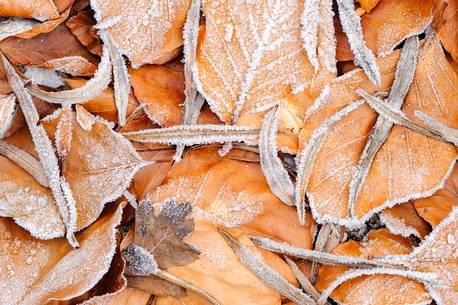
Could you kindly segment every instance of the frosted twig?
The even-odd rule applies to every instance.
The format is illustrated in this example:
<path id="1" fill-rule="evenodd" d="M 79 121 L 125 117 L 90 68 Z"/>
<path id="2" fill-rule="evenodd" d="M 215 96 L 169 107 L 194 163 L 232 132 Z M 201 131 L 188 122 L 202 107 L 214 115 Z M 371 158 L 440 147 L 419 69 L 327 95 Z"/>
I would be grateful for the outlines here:
<path id="1" fill-rule="evenodd" d="M 379 70 L 375 60 L 375 57 L 371 50 L 365 44 L 361 25 L 360 21 L 360 17 L 356 14 L 353 0 L 337 0 L 339 15 L 343 30 L 347 35 L 349 44 L 355 57 L 355 63 L 363 69 L 368 77 L 376 86 L 380 86 L 381 78 Z"/>
<path id="2" fill-rule="evenodd" d="M 458 147 L 458 129 L 453 128 L 449 127 L 437 120 L 427 115 L 420 111 L 416 110 L 414 113 L 416 117 L 417 117 L 425 123 L 432 132 L 439 135 L 445 140 L 453 144 L 457 147 Z"/>
<path id="3" fill-rule="evenodd" d="M 95 73 L 93 78 L 88 81 L 81 87 L 74 89 L 55 92 L 47 92 L 32 84 L 28 89 L 29 93 L 41 99 L 51 103 L 62 104 L 72 104 L 83 103 L 94 98 L 107 88 L 111 80 L 112 68 L 110 60 L 110 52 L 108 46 L 103 46 L 103 53 L 97 70 Z"/>
<path id="4" fill-rule="evenodd" d="M 294 274 L 296 278 L 299 282 L 306 293 L 311 296 L 311 298 L 315 301 L 319 300 L 320 294 L 318 290 L 316 290 L 316 289 L 299 268 L 294 261 L 293 261 L 285 255 L 284 257 L 287 263 L 290 267 Z M 329 305 L 331 304 L 327 304 L 325 305 Z"/>
<path id="5" fill-rule="evenodd" d="M 277 107 L 275 107 L 265 115 L 260 133 L 259 140 L 260 162 L 264 175 L 273 194 L 274 194 L 285 203 L 290 206 L 294 205 L 294 188 L 293 183 L 286 170 L 283 166 L 282 162 L 278 155 L 276 140 L 278 121 L 280 112 Z"/>
<path id="6" fill-rule="evenodd" d="M 355 206 L 357 199 L 376 154 L 388 137 L 394 122 L 380 115 L 377 119 L 362 153 L 361 154 L 357 165 L 354 169 L 349 189 L 349 199 L 348 204 L 349 214 L 355 219 Z M 419 44 L 418 36 L 413 36 L 406 40 L 399 59 L 397 65 L 394 82 L 389 95 L 385 103 L 395 109 L 400 110 L 402 106 L 404 99 L 408 92 L 414 77 L 416 66 Z"/>
<path id="7" fill-rule="evenodd" d="M 397 266 L 389 263 L 371 260 L 363 258 L 350 256 L 342 256 L 329 253 L 306 249 L 292 246 L 288 244 L 279 242 L 262 236 L 250 236 L 250 240 L 256 245 L 270 251 L 304 259 L 319 262 L 323 264 L 334 265 L 343 265 L 351 267 L 362 268 L 387 267 L 397 267 Z"/>
<path id="8" fill-rule="evenodd" d="M 233 236 L 222 228 L 218 228 L 218 231 L 239 259 L 241 263 L 254 273 L 258 278 L 268 286 L 280 293 L 283 296 L 298 304 L 315 304 L 315 301 L 309 296 L 305 294 L 299 289 L 290 284 L 275 271 L 265 263 L 261 257 L 242 244 Z"/>
<path id="9" fill-rule="evenodd" d="M 130 81 L 129 74 L 122 54 L 119 50 L 114 44 L 111 38 L 109 33 L 105 30 L 100 30 L 100 35 L 103 40 L 105 45 L 107 45 L 109 49 L 112 66 L 114 89 L 115 101 L 117 109 L 118 115 L 118 124 L 123 127 L 126 123 L 127 109 L 129 101 Z"/>
<path id="10" fill-rule="evenodd" d="M 423 127 L 411 120 L 401 111 L 392 108 L 384 103 L 379 99 L 366 93 L 364 90 L 358 89 L 356 92 L 365 99 L 369 106 L 375 111 L 379 114 L 387 118 L 396 124 L 406 127 L 418 133 L 436 140 L 438 141 L 447 142 L 447 139 L 445 139 L 439 134 L 432 130 Z"/>
<path id="11" fill-rule="evenodd" d="M 337 122 L 349 113 L 360 107 L 364 103 L 363 99 L 350 104 L 330 117 L 317 129 L 313 133 L 308 143 L 307 143 L 299 154 L 297 158 L 298 169 L 297 174 L 295 192 L 295 202 L 300 223 L 305 224 L 305 209 L 306 205 L 305 198 L 306 191 L 315 160 L 323 145 L 329 132 Z"/>
<path id="12" fill-rule="evenodd" d="M 167 144 L 174 145 L 183 144 L 187 146 L 212 143 L 217 142 L 221 143 L 237 141 L 245 141 L 258 139 L 259 133 L 259 129 L 245 127 L 232 125 L 215 125 L 208 124 L 204 125 L 179 125 L 167 128 L 147 129 L 139 131 L 122 133 L 122 134 L 131 140 L 141 142 Z"/>
<path id="13" fill-rule="evenodd" d="M 11 93 L 13 94 L 0 96 L 0 139 L 4 138 L 4 137 L 8 131 L 11 126 L 15 114 L 16 104 L 16 98 L 14 93 Z"/>
<path id="14" fill-rule="evenodd" d="M 16 95 L 32 137 L 33 142 L 41 163 L 54 197 L 67 230 L 66 236 L 70 243 L 74 247 L 78 247 L 78 243 L 74 235 L 76 216 L 72 217 L 68 208 L 68 204 L 62 190 L 60 175 L 57 158 L 54 152 L 53 146 L 42 125 L 39 125 L 39 115 L 31 96 L 24 87 L 24 83 L 6 57 L 1 53 L 2 62 L 10 85 Z"/>
<path id="15" fill-rule="evenodd" d="M 184 75 L 185 77 L 185 97 L 183 118 L 182 120 L 183 124 L 187 125 L 196 123 L 202 107 L 204 100 L 198 93 L 193 82 L 192 71 L 192 67 L 195 63 L 196 57 L 197 41 L 199 29 L 201 2 L 200 0 L 192 0 L 188 11 L 186 21 L 183 29 L 184 45 L 184 57 L 185 63 L 184 67 L 185 71 Z M 182 144 L 177 145 L 176 152 L 174 156 L 175 161 L 180 161 L 185 147 L 186 146 Z"/>
<path id="16" fill-rule="evenodd" d="M 327 300 L 331 295 L 335 289 L 345 282 L 352 279 L 362 276 L 367 275 L 384 274 L 393 275 L 397 275 L 405 277 L 422 282 L 429 283 L 434 282 L 434 275 L 430 273 L 395 269 L 383 268 L 375 268 L 371 269 L 364 269 L 350 270 L 346 272 L 341 275 L 324 289 L 317 303 L 319 305 L 325 304 Z"/>
<path id="17" fill-rule="evenodd" d="M 0 140 L 0 155 L 4 156 L 26 171 L 28 173 L 41 185 L 45 187 L 49 187 L 48 179 L 46 175 L 40 162 L 27 152 L 24 150 L 12 144 Z"/>

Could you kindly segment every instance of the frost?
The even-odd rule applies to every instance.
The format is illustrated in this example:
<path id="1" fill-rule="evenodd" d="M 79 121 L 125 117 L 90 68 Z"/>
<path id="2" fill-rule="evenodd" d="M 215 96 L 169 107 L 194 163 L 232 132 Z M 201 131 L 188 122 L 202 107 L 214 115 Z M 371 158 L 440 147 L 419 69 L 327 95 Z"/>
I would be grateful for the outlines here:
<path id="1" fill-rule="evenodd" d="M 379 116 L 372 130 L 368 140 L 360 157 L 357 165 L 354 170 L 350 184 L 348 207 L 350 215 L 355 219 L 355 204 L 371 166 L 377 152 L 389 136 L 393 123 L 384 117 Z M 402 50 L 398 62 L 394 81 L 389 95 L 385 103 L 395 109 L 400 110 L 414 77 L 416 66 L 419 44 L 418 37 L 414 36 L 407 39 Z"/>
<path id="2" fill-rule="evenodd" d="M 125 190 L 123 194 L 123 195 L 127 200 L 130 205 L 135 209 L 137 209 L 138 204 L 137 203 L 136 197 L 130 192 L 127 190 Z"/>
<path id="3" fill-rule="evenodd" d="M 275 107 L 265 115 L 259 138 L 260 163 L 264 174 L 271 190 L 278 198 L 288 205 L 294 205 L 294 187 L 290 177 L 283 165 L 281 160 L 278 155 L 276 140 L 279 115 L 280 111 Z"/>
<path id="4" fill-rule="evenodd" d="M 157 272 L 159 268 L 155 258 L 153 254 L 152 254 L 146 249 L 140 246 L 135 244 L 131 244 L 128 248 L 124 256 L 128 264 L 129 268 L 134 275 L 140 275 L 144 276 L 153 274 Z"/>
<path id="5" fill-rule="evenodd" d="M 348 38 L 348 41 L 355 57 L 355 63 L 363 69 L 368 77 L 376 86 L 380 86 L 381 82 L 381 78 L 379 70 L 376 63 L 374 54 L 372 52 L 365 44 L 361 25 L 359 16 L 356 14 L 354 6 L 353 0 L 337 0 L 339 14 L 342 27 Z"/>
<path id="6" fill-rule="evenodd" d="M 0 96 L 0 139 L 4 138 L 4 137 L 8 131 L 12 124 L 15 112 L 16 106 L 16 97 L 14 93 L 13 93 L 9 95 L 4 95 Z"/>
<path id="7" fill-rule="evenodd" d="M 23 112 L 37 152 L 44 171 L 48 179 L 49 186 L 51 189 L 67 230 L 67 235 L 69 242 L 76 248 L 78 244 L 73 234 L 72 227 L 70 223 L 70 217 L 68 207 L 61 186 L 60 173 L 56 156 L 51 142 L 48 137 L 46 132 L 41 125 L 37 125 L 39 120 L 39 116 L 34 104 L 32 98 L 25 88 L 23 82 L 7 59 L 2 55 L 3 64 L 9 83 L 16 95 L 20 106 Z"/>
<path id="8" fill-rule="evenodd" d="M 12 36 L 29 31 L 30 30 L 36 25 L 41 23 L 29 19 L 17 18 L 8 18 L 0 23 L 0 41 Z"/>
<path id="9" fill-rule="evenodd" d="M 101 92 L 107 88 L 111 80 L 112 68 L 110 60 L 110 51 L 108 46 L 103 46 L 103 53 L 97 70 L 94 74 L 94 77 L 88 81 L 82 86 L 75 89 L 56 92 L 49 92 L 42 90 L 36 86 L 32 85 L 27 89 L 31 94 L 50 103 L 63 104 L 72 104 L 83 103 L 98 96 Z"/>
<path id="10" fill-rule="evenodd" d="M 247 247 L 241 244 L 238 240 L 220 227 L 218 230 L 227 243 L 232 249 L 242 264 L 252 271 L 258 278 L 268 286 L 280 293 L 283 296 L 298 304 L 315 304 L 315 301 L 309 296 L 305 294 L 299 289 L 291 285 L 274 270 L 266 264 L 259 254 L 252 251 Z"/>
<path id="11" fill-rule="evenodd" d="M 100 30 L 100 34 L 105 44 L 108 45 L 110 53 L 110 57 L 112 64 L 112 68 L 114 84 L 115 101 L 118 114 L 118 122 L 120 126 L 124 126 L 126 123 L 127 107 L 129 102 L 130 80 L 128 71 L 122 54 L 117 47 L 113 44 L 112 39 L 108 33 L 104 30 Z"/>
<path id="12" fill-rule="evenodd" d="M 458 147 L 458 129 L 453 128 L 449 127 L 442 123 L 427 115 L 422 112 L 417 110 L 416 112 L 415 110 L 415 116 L 422 120 L 428 127 L 430 131 L 441 136 L 443 139 L 453 144 L 457 147 Z"/>
<path id="13" fill-rule="evenodd" d="M 88 76 L 92 74 L 91 72 L 93 68 L 94 64 L 89 61 L 85 58 L 79 55 L 77 56 L 67 56 L 59 58 L 49 60 L 40 66 L 57 71 L 69 74 L 73 76 Z"/>
<path id="14" fill-rule="evenodd" d="M 96 118 L 87 111 L 85 111 L 83 107 L 78 105 L 76 105 L 76 120 L 78 123 L 85 131 L 90 132 L 92 129 L 92 127 L 96 121 Z"/>
<path id="15" fill-rule="evenodd" d="M 386 267 L 394 267 L 395 265 L 391 263 L 357 257 L 337 255 L 325 252 L 318 251 L 292 246 L 288 244 L 275 241 L 269 238 L 261 236 L 250 236 L 250 240 L 256 245 L 267 250 L 274 252 L 288 255 L 307 260 L 315 261 L 323 264 L 334 265 L 343 265 L 351 267 L 363 268 Z"/>
<path id="16" fill-rule="evenodd" d="M 401 218 L 397 218 L 382 212 L 380 218 L 381 216 L 381 221 L 386 225 L 390 232 L 394 234 L 400 235 L 407 238 L 413 235 L 419 238 L 422 238 L 421 234 L 414 227 L 407 225 L 403 219 Z"/>
<path id="17" fill-rule="evenodd" d="M 421 272 L 412 271 L 395 269 L 381 268 L 375 268 L 371 269 L 350 270 L 341 275 L 324 289 L 321 295 L 318 301 L 317 300 L 317 305 L 325 304 L 326 301 L 330 296 L 334 290 L 347 281 L 356 278 L 366 275 L 386 274 L 391 275 L 398 275 L 406 277 L 410 279 L 416 280 L 424 282 L 431 282 L 435 280 L 434 274 Z"/>
<path id="18" fill-rule="evenodd" d="M 27 79 L 31 80 L 32 84 L 37 85 L 43 85 L 54 89 L 65 85 L 65 83 L 59 75 L 55 71 L 36 67 L 26 67 L 26 71 L 25 71 L 24 75 Z"/>
<path id="19" fill-rule="evenodd" d="M 303 13 L 301 19 L 302 31 L 301 35 L 304 43 L 304 47 L 307 53 L 310 62 L 313 66 L 316 72 L 317 72 L 321 63 L 328 72 L 336 72 L 336 44 L 333 19 L 334 13 L 332 9 L 332 1 L 328 0 L 310 0 L 306 2 L 305 0 Z M 322 45 L 318 45 L 318 40 L 320 37 Z"/>
<path id="20" fill-rule="evenodd" d="M 298 168 L 296 181 L 295 194 L 295 202 L 297 209 L 299 220 L 303 225 L 305 221 L 305 196 L 311 173 L 316 157 L 320 151 L 329 132 L 336 123 L 344 117 L 364 104 L 363 99 L 350 104 L 330 117 L 329 116 L 322 125 L 313 132 L 309 141 L 297 157 L 297 168 Z M 312 212 L 314 211 L 313 202 L 310 196 L 310 207 L 312 208 Z"/>
<path id="21" fill-rule="evenodd" d="M 0 155 L 3 155 L 30 174 L 39 184 L 45 187 L 49 187 L 48 180 L 46 175 L 40 162 L 34 158 L 34 157 L 24 150 L 12 144 L 0 140 Z"/>
<path id="22" fill-rule="evenodd" d="M 322 90 L 320 94 L 316 99 L 313 104 L 309 107 L 308 108 L 304 116 L 304 121 L 305 121 L 313 114 L 317 111 L 324 105 L 326 104 L 328 100 L 327 99 L 330 93 L 330 87 L 326 85 Z"/>
<path id="23" fill-rule="evenodd" d="M 257 129 L 247 127 L 230 125 L 215 125 L 207 124 L 205 125 L 179 125 L 167 128 L 153 129 L 149 129 L 133 132 L 126 132 L 122 134 L 133 141 L 152 143 L 158 143 L 175 145 L 182 144 L 188 146 L 200 144 L 205 144 L 217 142 L 221 143 L 230 142 L 247 141 L 257 139 L 260 131 Z"/>

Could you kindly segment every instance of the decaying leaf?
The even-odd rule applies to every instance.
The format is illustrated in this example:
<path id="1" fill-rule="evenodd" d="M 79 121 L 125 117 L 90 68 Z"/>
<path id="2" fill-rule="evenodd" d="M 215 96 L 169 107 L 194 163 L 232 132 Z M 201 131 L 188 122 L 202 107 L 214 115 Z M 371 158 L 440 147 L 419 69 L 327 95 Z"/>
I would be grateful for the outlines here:
<path id="1" fill-rule="evenodd" d="M 64 238 L 44 241 L 33 238 L 25 231 L 16 225 L 10 218 L 0 218 L 1 233 L 0 238 L 2 247 L 0 251 L 2 258 L 0 265 L 4 271 L 0 273 L 0 286 L 2 290 L 0 297 L 0 302 L 4 304 L 45 304 L 52 300 L 64 300 L 73 298 L 81 295 L 93 287 L 103 276 L 108 270 L 116 248 L 116 226 L 121 222 L 122 205 L 111 207 L 100 219 L 83 232 L 76 234 L 80 245 L 79 249 L 73 249 Z"/>
<path id="2" fill-rule="evenodd" d="M 431 299 L 422 284 L 399 275 L 391 275 L 375 274 L 362 276 L 347 281 L 335 290 L 332 295 L 333 299 L 339 302 L 350 305 L 365 304 L 409 304 L 423 304 L 430 303 Z M 359 257 L 384 256 L 394 254 L 406 254 L 410 252 L 412 245 L 407 239 L 392 234 L 384 229 L 373 231 L 369 234 L 368 241 L 360 243 L 351 240 L 341 244 L 331 251 L 337 255 L 347 255 Z M 348 267 L 327 265 L 320 268 L 316 285 L 318 290 L 322 291 L 332 282 L 349 269 Z"/>
<path id="3" fill-rule="evenodd" d="M 98 0 L 91 0 L 91 6 L 95 13 L 98 28 L 105 28 L 112 37 L 114 43 L 124 55 L 128 57 L 134 67 L 138 67 L 144 64 L 151 63 L 163 64 L 173 58 L 178 54 L 183 43 L 182 33 L 181 29 L 184 24 L 190 0 L 172 0 L 153 2 L 142 0 L 137 0 L 129 2 L 121 2 L 113 0 L 106 1 Z"/>
<path id="4" fill-rule="evenodd" d="M 363 105 L 339 121 L 330 131 L 315 161 L 307 190 L 307 196 L 314 215 L 320 221 L 332 221 L 340 224 L 351 225 L 367 220 L 374 212 L 412 199 L 429 196 L 441 188 L 450 171 L 456 157 L 456 150 L 452 145 L 436 141 L 401 126 L 394 126 L 385 142 L 377 153 L 355 204 L 355 218 L 351 220 L 344 220 L 348 215 L 347 208 L 349 189 L 348 183 L 375 121 L 376 115 L 367 105 Z M 414 115 L 416 110 L 420 110 L 452 127 L 456 127 L 457 108 L 453 106 L 457 91 L 455 89 L 458 83 L 458 76 L 444 56 L 436 39 L 433 39 L 426 47 L 419 58 L 413 82 L 404 102 L 403 112 L 414 121 L 419 121 Z M 353 128 L 345 128 L 349 123 Z M 316 115 L 320 119 L 319 110 Z"/>
<path id="5" fill-rule="evenodd" d="M 418 215 L 416 210 L 411 202 L 408 202 L 401 204 L 385 210 L 381 212 L 381 220 L 392 233 L 395 234 L 400 235 L 407 238 L 411 235 L 415 236 L 422 239 L 429 233 L 430 227 L 425 220 Z"/>
<path id="6" fill-rule="evenodd" d="M 452 210 L 454 206 L 458 206 L 458 165 L 455 166 L 451 174 L 446 181 L 443 187 L 430 197 L 413 200 L 414 206 L 419 215 L 433 226 L 438 225 Z"/>

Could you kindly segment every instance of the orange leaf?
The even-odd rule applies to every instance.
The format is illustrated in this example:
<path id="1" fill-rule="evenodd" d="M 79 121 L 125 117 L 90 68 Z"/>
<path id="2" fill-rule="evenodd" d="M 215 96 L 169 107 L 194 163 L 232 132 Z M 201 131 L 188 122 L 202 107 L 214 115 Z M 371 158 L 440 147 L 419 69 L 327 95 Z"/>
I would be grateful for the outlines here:
<path id="1" fill-rule="evenodd" d="M 347 281 L 334 291 L 332 296 L 336 301 L 350 305 L 368 304 L 387 305 L 393 304 L 402 305 L 424 303 L 431 300 L 422 284 L 398 275 L 371 275 L 361 277 Z M 391 234 L 385 229 L 369 232 L 368 241 L 359 243 L 351 240 L 341 244 L 332 250 L 333 254 L 365 257 L 382 256 L 396 254 L 407 254 L 410 252 L 412 245 L 407 239 Z M 320 268 L 317 281 L 315 286 L 319 291 L 323 290 L 340 275 L 350 268 L 341 266 L 322 265 Z"/>
<path id="2" fill-rule="evenodd" d="M 434 18 L 433 22 L 433 26 L 437 33 L 444 47 L 452 56 L 455 61 L 458 62 L 458 0 L 433 0 L 434 7 L 433 10 Z"/>
<path id="3" fill-rule="evenodd" d="M 112 206 L 99 220 L 84 231 L 76 235 L 81 248 L 73 249 L 64 238 L 47 241 L 34 239 L 25 231 L 19 227 L 11 219 L 0 218 L 1 232 L 0 236 L 2 259 L 0 265 L 4 271 L 0 274 L 2 294 L 0 294 L 0 304 L 45 304 L 51 300 L 63 300 L 73 298 L 83 294 L 94 286 L 108 270 L 116 248 L 116 226 L 121 222 L 122 206 Z"/>
<path id="4" fill-rule="evenodd" d="M 454 206 L 458 206 L 458 165 L 455 166 L 450 176 L 446 181 L 444 187 L 431 196 L 430 197 L 418 199 L 413 201 L 413 204 L 419 215 L 427 221 L 433 226 L 437 225 L 450 213 Z"/>
<path id="5" fill-rule="evenodd" d="M 72 32 L 76 37 L 80 43 L 87 47 L 90 52 L 96 55 L 102 56 L 102 47 L 100 38 L 96 31 L 93 27 L 97 22 L 89 11 L 81 11 L 76 15 L 70 18 L 66 23 L 67 26 Z"/>
<path id="6" fill-rule="evenodd" d="M 430 227 L 426 221 L 418 215 L 412 203 L 411 202 L 407 202 L 388 209 L 383 210 L 381 213 L 381 220 L 393 234 L 397 234 L 407 238 L 411 235 L 415 236 L 422 239 L 429 233 Z"/>
<path id="7" fill-rule="evenodd" d="M 125 55 L 129 58 L 135 68 L 148 63 L 162 64 L 177 56 L 180 52 L 183 44 L 182 30 L 190 0 L 170 0 L 157 2 L 153 2 L 145 0 L 138 0 L 126 2 L 122 2 L 115 0 L 96 0 L 91 2 L 91 6 L 95 13 L 95 17 L 100 25 L 106 23 L 107 31 L 112 37 L 113 42 L 121 51 Z M 143 12 L 150 12 L 148 15 Z"/>

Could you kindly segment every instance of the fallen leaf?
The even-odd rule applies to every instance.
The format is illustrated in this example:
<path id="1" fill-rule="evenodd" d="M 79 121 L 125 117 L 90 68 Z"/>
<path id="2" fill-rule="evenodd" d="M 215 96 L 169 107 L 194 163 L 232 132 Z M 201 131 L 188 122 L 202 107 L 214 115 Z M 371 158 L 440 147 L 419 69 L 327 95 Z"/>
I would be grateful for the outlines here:
<path id="1" fill-rule="evenodd" d="M 383 210 L 380 215 L 381 221 L 384 223 L 391 233 L 399 235 L 408 238 L 411 234 L 421 239 L 423 239 L 430 231 L 430 227 L 426 221 L 418 215 L 416 211 L 412 202 L 407 202 L 402 204 Z"/>
<path id="2" fill-rule="evenodd" d="M 377 6 L 378 3 L 382 1 L 380 0 L 357 0 L 361 7 L 362 8 L 367 12 L 370 12 L 373 8 Z"/>
<path id="3" fill-rule="evenodd" d="M 137 0 L 129 2 L 122 2 L 111 0 L 107 1 L 97 0 L 91 0 L 91 6 L 95 13 L 99 28 L 105 28 L 112 37 L 114 43 L 119 50 L 130 59 L 133 67 L 138 67 L 144 64 L 151 63 L 162 64 L 177 56 L 183 43 L 182 30 L 190 0 L 168 0 L 164 2 L 153 2 L 142 0 Z M 149 14 L 142 14 L 145 12 L 149 12 Z"/>
<path id="4" fill-rule="evenodd" d="M 336 301 L 350 305 L 357 305 L 365 303 L 370 304 L 384 305 L 393 304 L 420 304 L 429 303 L 431 299 L 423 285 L 413 280 L 397 275 L 389 275 L 377 274 L 375 275 L 363 276 L 347 281 L 339 287 L 333 292 L 332 297 Z M 413 245 L 406 239 L 392 234 L 385 229 L 369 232 L 368 241 L 359 243 L 351 240 L 339 245 L 330 252 L 334 254 L 365 257 L 378 256 L 383 256 L 395 254 L 409 254 Z M 322 291 L 332 282 L 350 268 L 341 266 L 322 265 L 320 268 L 315 286 L 318 290 Z"/>
<path id="5" fill-rule="evenodd" d="M 69 74 L 73 76 L 93 76 L 96 70 L 97 66 L 85 58 L 81 56 L 68 56 L 49 60 L 39 65 L 41 68 L 54 70 Z"/>
<path id="6" fill-rule="evenodd" d="M 137 69 L 130 68 L 129 73 L 133 89 L 133 93 L 137 99 L 144 107 L 145 111 L 150 119 L 161 126 L 167 127 L 179 124 L 181 121 L 181 111 L 180 106 L 184 101 L 184 81 L 183 64 L 178 61 L 174 61 L 163 65 L 145 65 Z"/>
<path id="7" fill-rule="evenodd" d="M 92 15 L 90 11 L 80 11 L 78 14 L 68 19 L 66 24 L 73 34 L 81 44 L 87 47 L 90 52 L 96 55 L 101 56 L 102 52 L 102 47 L 101 40 L 97 33 L 96 29 L 92 27 L 96 24 L 96 21 Z"/>
<path id="8" fill-rule="evenodd" d="M 360 224 L 376 212 L 411 199 L 430 196 L 441 187 L 456 158 L 456 150 L 452 145 L 436 141 L 398 125 L 393 127 L 389 136 L 376 155 L 355 205 L 355 218 L 351 220 L 344 220 L 348 215 L 349 181 L 377 116 L 367 105 L 363 105 L 344 117 L 329 130 L 324 143 L 315 160 L 309 182 L 307 194 L 312 211 L 319 222 L 325 220 L 347 225 Z M 452 106 L 457 91 L 458 77 L 441 51 L 437 39 L 433 38 L 426 46 L 419 58 L 413 82 L 404 103 L 403 112 L 414 121 L 419 121 L 413 114 L 417 110 L 422 110 L 452 127 L 456 127 L 458 113 L 457 108 Z M 330 103 L 322 109 L 330 108 Z M 315 116 L 321 117 L 319 110 Z M 353 128 L 344 128 L 350 124 Z M 309 120 L 315 121 L 312 115 Z M 343 129 L 346 133 L 343 137 Z"/>
<path id="9" fill-rule="evenodd" d="M 458 62 L 458 20 L 457 16 L 458 12 L 458 1 L 454 0 L 433 0 L 433 12 L 434 18 L 433 23 L 433 27 L 437 33 L 444 47 L 452 56 L 455 61 Z"/>
<path id="10" fill-rule="evenodd" d="M 128 287 L 121 292 L 113 296 L 104 296 L 93 298 L 81 304 L 82 305 L 146 305 L 150 304 L 150 300 L 152 297 L 150 294 L 140 289 Z"/>
<path id="11" fill-rule="evenodd" d="M 439 190 L 431 196 L 429 197 L 413 200 L 413 204 L 419 215 L 433 226 L 438 225 L 452 211 L 453 207 L 458 205 L 458 165 L 455 165 L 453 170 L 445 182 L 444 187 Z"/>
<path id="12" fill-rule="evenodd" d="M 63 12 L 59 18 L 46 21 L 41 23 L 37 23 L 30 29 L 24 32 L 19 33 L 13 36 L 21 38 L 28 39 L 29 39 L 41 34 L 47 33 L 53 30 L 67 19 L 70 13 L 70 8 L 69 8 L 64 12 Z"/>
<path id="13" fill-rule="evenodd" d="M 374 51 L 378 56 L 382 56 L 391 53 L 395 47 L 408 37 L 422 33 L 430 23 L 432 19 L 432 0 L 419 1 L 413 0 L 382 0 L 368 13 L 364 14 L 361 18 L 361 22 L 364 38 L 368 47 Z M 353 58 L 346 36 L 337 32 L 337 60 L 341 61 L 352 60 Z M 371 3 L 376 1 L 367 1 Z"/>
<path id="14" fill-rule="evenodd" d="M 4 271 L 0 275 L 0 285 L 3 292 L 0 296 L 1 304 L 45 304 L 52 300 L 64 300 L 76 297 L 91 289 L 103 276 L 109 269 L 116 247 L 116 226 L 121 222 L 122 206 L 113 206 L 92 225 L 83 232 L 76 234 L 81 246 L 77 249 L 73 249 L 64 238 L 47 241 L 34 239 L 25 231 L 16 225 L 10 218 L 0 218 L 1 235 L 0 233 L 2 258 L 1 266 Z"/>
<path id="15" fill-rule="evenodd" d="M 51 19 L 55 19 L 59 17 L 59 11 L 55 4 L 53 0 L 3 0 L 0 9 L 0 15 L 7 17 L 15 17 L 32 18 L 36 19 L 40 21 L 45 21 Z M 58 1 L 63 3 L 65 1 Z"/>
<path id="16" fill-rule="evenodd" d="M 8 131 L 10 128 L 13 121 L 14 115 L 16 108 L 16 98 L 14 94 L 9 94 L 11 95 L 6 95 L 0 96 L 0 139 L 2 139 Z"/>

